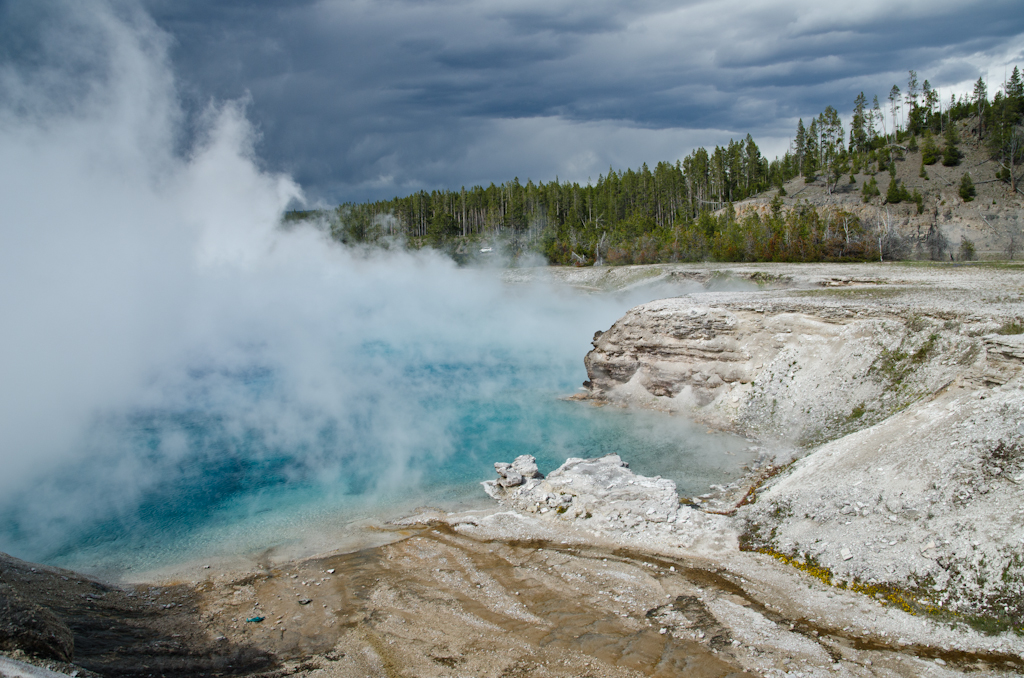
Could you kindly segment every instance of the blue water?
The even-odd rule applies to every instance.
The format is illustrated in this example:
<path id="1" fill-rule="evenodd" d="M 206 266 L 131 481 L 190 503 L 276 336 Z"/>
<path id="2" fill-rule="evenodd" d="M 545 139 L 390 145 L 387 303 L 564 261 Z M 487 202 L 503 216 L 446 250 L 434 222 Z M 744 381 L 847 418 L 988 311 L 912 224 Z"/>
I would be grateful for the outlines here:
<path id="1" fill-rule="evenodd" d="M 554 305 L 564 312 L 546 312 L 523 332 L 494 333 L 494 319 L 458 316 L 459 332 L 439 332 L 363 324 L 358 342 L 342 334 L 320 346 L 310 364 L 255 344 L 237 347 L 238 356 L 206 355 L 169 377 L 157 378 L 136 406 L 98 414 L 68 462 L 0 502 L 0 549 L 24 558 L 87 570 L 127 572 L 235 552 L 255 552 L 301 538 L 304 530 L 320 525 L 337 525 L 422 504 L 446 506 L 489 502 L 478 483 L 494 476 L 493 463 L 532 453 L 546 473 L 569 458 L 619 453 L 638 473 L 672 478 L 685 496 L 737 476 L 751 456 L 747 440 L 709 432 L 677 416 L 564 401 L 586 377 L 582 362 L 596 321 L 607 326 L 622 309 Z"/>

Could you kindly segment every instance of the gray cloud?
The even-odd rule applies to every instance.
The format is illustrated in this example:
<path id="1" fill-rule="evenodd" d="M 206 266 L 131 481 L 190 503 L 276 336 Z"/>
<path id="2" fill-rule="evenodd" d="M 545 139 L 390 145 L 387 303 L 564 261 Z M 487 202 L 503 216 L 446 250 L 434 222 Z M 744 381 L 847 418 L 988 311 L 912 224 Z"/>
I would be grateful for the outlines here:
<path id="1" fill-rule="evenodd" d="M 657 130 L 669 148 L 682 135 L 709 146 L 751 132 L 757 139 L 789 135 L 796 117 L 808 117 L 833 104 L 845 112 L 857 91 L 884 95 L 893 83 L 904 85 L 909 67 L 937 86 L 953 88 L 982 74 L 1001 79 L 1004 64 L 1022 58 L 1024 19 L 1014 1 L 867 3 L 838 8 L 804 0 L 767 2 L 592 2 L 439 2 L 308 0 L 265 2 L 143 0 L 146 8 L 171 38 L 173 65 L 191 112 L 202 111 L 211 101 L 251 96 L 250 114 L 262 135 L 259 150 L 270 168 L 291 172 L 312 197 L 331 201 L 385 197 L 420 188 L 454 187 L 478 181 L 500 181 L 513 176 L 583 180 L 620 161 L 633 165 L 675 157 L 639 148 L 634 154 L 609 149 L 587 129 Z M 572 142 L 556 140 L 546 162 L 525 162 L 516 149 L 530 140 L 501 134 L 524 127 L 505 122 L 524 119 L 582 128 Z M 489 148 L 489 159 L 468 169 L 463 160 Z M 557 158 L 593 157 L 592 167 Z M 723 132 L 702 137 L 695 132 L 711 129 Z"/>
<path id="2" fill-rule="evenodd" d="M 197 102 L 252 94 L 252 114 L 264 135 L 261 149 L 272 167 L 291 171 L 311 195 L 331 201 L 383 197 L 421 188 L 451 187 L 527 175 L 539 181 L 560 177 L 583 181 L 615 164 L 674 160 L 673 140 L 685 135 L 699 145 L 711 145 L 752 132 L 757 139 L 790 135 L 795 118 L 813 116 L 829 104 L 846 111 L 858 90 L 884 95 L 894 82 L 902 86 L 911 67 L 934 85 L 952 87 L 1020 55 L 1024 21 L 1013 2 L 904 3 L 866 2 L 841 9 L 803 0 L 768 2 L 653 2 L 640 5 L 612 0 L 584 5 L 572 2 L 353 2 L 336 0 L 251 3 L 149 0 L 148 7 L 176 42 L 172 52 L 176 68 Z M 522 158 L 516 149 L 529 139 L 495 135 L 526 128 L 505 122 L 524 119 L 581 130 L 558 141 L 543 163 Z M 608 149 L 600 137 L 585 132 L 598 123 L 604 129 L 660 131 L 667 152 L 645 147 L 630 153 Z M 490 160 L 468 168 L 464 161 L 487 147 Z M 590 167 L 560 159 L 586 156 L 594 159 Z M 704 138 L 694 132 L 718 129 Z"/>

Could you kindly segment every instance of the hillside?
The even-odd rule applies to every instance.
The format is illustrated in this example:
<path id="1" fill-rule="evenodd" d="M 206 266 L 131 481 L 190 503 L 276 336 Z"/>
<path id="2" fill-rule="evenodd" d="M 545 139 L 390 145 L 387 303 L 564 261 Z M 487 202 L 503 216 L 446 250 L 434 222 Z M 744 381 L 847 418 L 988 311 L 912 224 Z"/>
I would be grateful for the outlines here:
<path id="1" fill-rule="evenodd" d="M 819 178 L 809 183 L 802 177 L 795 177 L 784 183 L 783 205 L 791 209 L 802 204 L 848 211 L 860 217 L 862 221 L 883 226 L 887 218 L 911 243 L 910 258 L 929 258 L 927 235 L 933 226 L 937 227 L 948 243 L 944 259 L 951 254 L 958 259 L 961 238 L 965 237 L 974 243 L 978 258 L 1018 258 L 1024 248 L 1024 195 L 996 177 L 1000 168 L 984 143 L 977 140 L 977 117 L 959 121 L 960 151 L 964 154 L 958 166 L 946 167 L 939 162 L 925 167 L 927 178 L 921 176 L 922 150 L 907 150 L 896 161 L 896 177 L 910 192 L 917 191 L 922 195 L 924 209 L 920 215 L 914 202 L 887 203 L 886 196 L 891 180 L 889 172 L 855 172 L 853 184 L 847 176 L 830 196 L 823 179 Z M 736 214 L 740 217 L 751 211 L 766 213 L 778 191 L 772 189 L 735 204 Z M 970 174 L 977 193 L 972 201 L 966 202 L 958 195 L 963 174 Z M 862 193 L 863 185 L 872 178 L 877 182 L 880 194 L 865 202 Z M 1017 242 L 1016 249 L 1012 256 L 1008 251 L 1012 238 Z"/>
<path id="2" fill-rule="evenodd" d="M 1022 251 L 1020 174 L 1024 158 L 1024 79 L 1017 68 L 990 100 L 985 82 L 979 78 L 972 91 L 940 103 L 937 91 L 911 71 L 905 95 L 894 85 L 884 105 L 876 95 L 872 107 L 863 92 L 855 96 L 848 128 L 835 107 L 829 105 L 806 126 L 800 118 L 791 145 L 781 157 L 766 159 L 750 134 L 712 149 L 699 147 L 682 159 L 620 170 L 611 167 L 593 183 L 512 179 L 497 185 L 439 189 L 373 202 L 344 204 L 331 211 L 287 214 L 286 220 L 316 219 L 334 238 L 349 245 L 440 249 L 461 263 L 483 258 L 502 258 L 515 264 L 542 256 L 551 264 L 582 266 L 713 261 L 787 262 L 928 259 L 1014 258 Z M 974 187 L 959 184 L 968 175 Z"/>

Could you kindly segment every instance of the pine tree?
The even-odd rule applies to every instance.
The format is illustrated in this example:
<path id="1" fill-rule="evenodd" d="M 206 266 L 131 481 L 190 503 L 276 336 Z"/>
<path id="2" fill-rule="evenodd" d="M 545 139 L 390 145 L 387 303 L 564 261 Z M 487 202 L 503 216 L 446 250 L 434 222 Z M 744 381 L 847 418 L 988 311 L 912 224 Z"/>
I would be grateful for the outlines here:
<path id="1" fill-rule="evenodd" d="M 987 102 L 987 90 L 986 85 L 980 76 L 974 86 L 973 93 L 973 97 L 976 107 L 979 119 L 978 128 L 978 140 L 982 140 L 984 133 L 984 115 Z"/>
<path id="2" fill-rule="evenodd" d="M 906 99 L 909 105 L 908 122 L 907 128 L 911 133 L 915 133 L 919 127 L 918 120 L 918 106 L 917 104 L 919 84 L 916 70 L 909 70 L 909 74 Z"/>
<path id="3" fill-rule="evenodd" d="M 886 196 L 886 202 L 889 204 L 896 204 L 911 199 L 911 197 L 905 186 L 900 181 L 894 177 L 891 177 Z"/>
<path id="4" fill-rule="evenodd" d="M 973 261 L 976 257 L 976 248 L 973 242 L 965 236 L 961 236 L 961 239 L 959 253 L 959 259 L 962 261 Z"/>
<path id="5" fill-rule="evenodd" d="M 818 167 L 819 155 L 818 123 L 817 119 L 812 119 L 805 138 L 805 149 L 804 168 L 803 175 L 807 184 L 813 182 L 816 178 Z"/>
<path id="6" fill-rule="evenodd" d="M 819 127 L 821 138 L 820 151 L 822 168 L 825 174 L 826 186 L 829 196 L 837 186 L 845 165 L 841 161 L 843 153 L 843 127 L 837 110 L 829 105 L 819 117 Z"/>
<path id="7" fill-rule="evenodd" d="M 797 174 L 803 175 L 804 161 L 806 154 L 806 131 L 801 117 L 798 122 L 798 125 L 794 142 L 794 153 L 796 160 L 796 168 Z"/>
<path id="8" fill-rule="evenodd" d="M 942 164 L 948 167 L 958 165 L 962 156 L 957 146 L 959 142 L 959 136 L 956 130 L 956 125 L 952 123 L 947 126 L 945 136 L 946 144 L 942 156 Z"/>
<path id="9" fill-rule="evenodd" d="M 870 202 L 871 197 L 880 195 L 880 190 L 877 185 L 877 181 L 875 177 L 871 177 L 870 179 L 862 184 L 861 192 L 864 204 Z"/>
<path id="10" fill-rule="evenodd" d="M 900 90 L 898 86 L 894 84 L 891 89 L 888 98 L 890 105 L 890 110 L 893 121 L 893 140 L 894 144 L 897 139 L 899 128 L 897 113 L 901 110 L 900 103 L 902 99 Z"/>
<path id="11" fill-rule="evenodd" d="M 939 161 L 941 154 L 930 129 L 925 131 L 921 149 L 923 165 L 932 165 Z"/>
<path id="12" fill-rule="evenodd" d="M 966 202 L 974 201 L 973 200 L 976 194 L 975 186 L 971 178 L 969 173 L 965 172 L 960 183 L 959 192 L 960 197 Z"/>
<path id="13" fill-rule="evenodd" d="M 850 147 L 850 151 L 860 153 L 865 151 L 867 147 L 868 138 L 865 115 L 867 107 L 867 100 L 862 90 L 856 98 L 854 104 L 853 116 L 851 124 Z"/>
<path id="14" fill-rule="evenodd" d="M 939 96 L 937 91 L 932 88 L 927 78 L 922 85 L 923 93 L 924 106 L 929 115 L 933 112 L 939 101 Z"/>
<path id="15" fill-rule="evenodd" d="M 1017 123 L 1024 112 L 1024 80 L 1021 75 L 1019 68 L 1015 66 L 1005 88 L 1006 95 L 1011 112 L 1015 115 L 1013 122 Z"/>

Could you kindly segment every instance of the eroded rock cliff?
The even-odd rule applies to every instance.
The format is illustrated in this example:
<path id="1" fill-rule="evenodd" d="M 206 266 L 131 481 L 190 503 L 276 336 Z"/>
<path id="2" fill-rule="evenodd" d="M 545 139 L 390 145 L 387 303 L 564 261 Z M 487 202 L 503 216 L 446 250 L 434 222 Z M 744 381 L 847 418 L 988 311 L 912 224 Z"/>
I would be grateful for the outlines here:
<path id="1" fill-rule="evenodd" d="M 651 302 L 634 308 L 608 330 L 595 336 L 593 349 L 586 357 L 589 397 L 682 412 L 707 423 L 763 438 L 786 440 L 803 446 L 834 439 L 878 422 L 923 397 L 959 381 L 995 385 L 1005 383 L 1014 372 L 1023 343 L 1017 337 L 988 334 L 998 326 L 990 320 L 963 321 L 886 312 L 869 314 L 855 308 L 769 311 L 751 306 L 710 307 L 684 297 Z"/>

